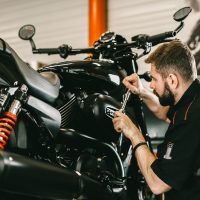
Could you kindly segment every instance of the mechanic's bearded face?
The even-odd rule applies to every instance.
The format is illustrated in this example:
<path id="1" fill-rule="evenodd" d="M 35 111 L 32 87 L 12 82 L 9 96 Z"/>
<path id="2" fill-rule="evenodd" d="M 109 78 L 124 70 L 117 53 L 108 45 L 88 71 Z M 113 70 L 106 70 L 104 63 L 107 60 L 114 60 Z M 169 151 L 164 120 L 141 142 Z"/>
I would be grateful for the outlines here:
<path id="1" fill-rule="evenodd" d="M 160 94 L 160 95 L 155 91 L 157 90 L 153 90 L 154 94 L 159 98 L 159 101 L 162 106 L 170 106 L 174 105 L 175 101 L 175 99 L 174 95 L 170 89 L 168 84 L 165 80 L 164 85 L 164 87 L 163 94 Z"/>

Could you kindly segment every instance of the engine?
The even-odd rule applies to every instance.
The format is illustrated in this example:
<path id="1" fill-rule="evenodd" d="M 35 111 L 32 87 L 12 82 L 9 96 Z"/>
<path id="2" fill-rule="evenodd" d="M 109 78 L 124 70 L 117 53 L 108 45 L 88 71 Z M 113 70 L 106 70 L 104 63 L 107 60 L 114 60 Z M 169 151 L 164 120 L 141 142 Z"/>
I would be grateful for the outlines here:
<path id="1" fill-rule="evenodd" d="M 75 94 L 71 94 L 66 103 L 58 108 L 61 114 L 61 128 L 70 128 L 74 129 L 99 140 L 108 142 L 112 141 L 116 141 L 118 139 L 118 135 L 113 128 L 112 119 L 115 111 L 120 109 L 121 104 L 110 96 L 100 94 L 96 94 L 77 96 Z"/>

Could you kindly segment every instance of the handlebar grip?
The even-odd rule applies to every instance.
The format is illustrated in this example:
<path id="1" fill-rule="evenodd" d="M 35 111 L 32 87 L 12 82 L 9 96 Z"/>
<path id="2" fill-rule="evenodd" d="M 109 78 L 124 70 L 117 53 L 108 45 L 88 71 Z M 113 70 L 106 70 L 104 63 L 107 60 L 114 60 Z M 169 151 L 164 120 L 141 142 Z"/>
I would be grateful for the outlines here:
<path id="1" fill-rule="evenodd" d="M 69 55 L 73 55 L 85 53 L 94 53 L 95 51 L 95 49 L 93 48 L 85 48 L 83 49 L 71 49 L 71 52 L 70 50 Z"/>
<path id="2" fill-rule="evenodd" d="M 59 52 L 60 52 L 58 48 L 45 48 L 41 49 L 37 49 L 33 50 L 33 53 L 42 54 L 50 54 L 48 55 L 53 54 L 59 54 Z"/>
<path id="3" fill-rule="evenodd" d="M 75 55 L 85 53 L 94 53 L 95 51 L 95 49 L 93 48 L 77 49 L 72 49 L 71 46 L 65 45 L 66 44 L 62 45 L 57 48 L 46 48 L 32 49 L 32 52 L 35 54 L 46 54 L 50 55 L 55 54 L 59 54 L 62 58 L 66 58 L 69 55 Z"/>
<path id="4" fill-rule="evenodd" d="M 170 32 L 167 32 L 155 35 L 151 36 L 148 37 L 147 41 L 150 42 L 154 42 L 163 40 L 170 37 L 174 37 L 176 34 L 176 32 L 172 31 L 168 31 Z"/>

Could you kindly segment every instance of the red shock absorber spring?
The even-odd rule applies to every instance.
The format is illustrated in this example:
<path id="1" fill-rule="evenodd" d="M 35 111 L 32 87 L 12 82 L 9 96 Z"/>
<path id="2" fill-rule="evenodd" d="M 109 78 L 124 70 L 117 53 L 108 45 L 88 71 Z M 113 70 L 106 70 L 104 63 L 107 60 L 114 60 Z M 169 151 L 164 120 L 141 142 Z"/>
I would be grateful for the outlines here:
<path id="1" fill-rule="evenodd" d="M 17 120 L 17 116 L 14 114 L 10 112 L 6 112 L 4 113 L 2 118 L 0 118 L 0 150 L 3 150 L 5 145 L 6 145 L 9 138 L 10 134 L 14 127 Z"/>

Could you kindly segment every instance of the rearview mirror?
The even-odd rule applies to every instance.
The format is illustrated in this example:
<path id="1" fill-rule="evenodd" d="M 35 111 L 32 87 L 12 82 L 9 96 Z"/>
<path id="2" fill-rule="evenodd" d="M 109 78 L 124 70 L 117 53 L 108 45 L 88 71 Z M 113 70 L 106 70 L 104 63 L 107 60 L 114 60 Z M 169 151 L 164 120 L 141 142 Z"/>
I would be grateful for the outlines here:
<path id="1" fill-rule="evenodd" d="M 31 40 L 35 34 L 35 27 L 33 25 L 27 24 L 29 25 L 25 25 L 21 27 L 18 34 L 21 39 L 26 40 Z"/>
<path id="2" fill-rule="evenodd" d="M 174 20 L 179 22 L 184 20 L 189 14 L 192 10 L 190 7 L 186 7 L 182 8 L 176 12 L 175 13 L 173 16 L 173 18 Z"/>

